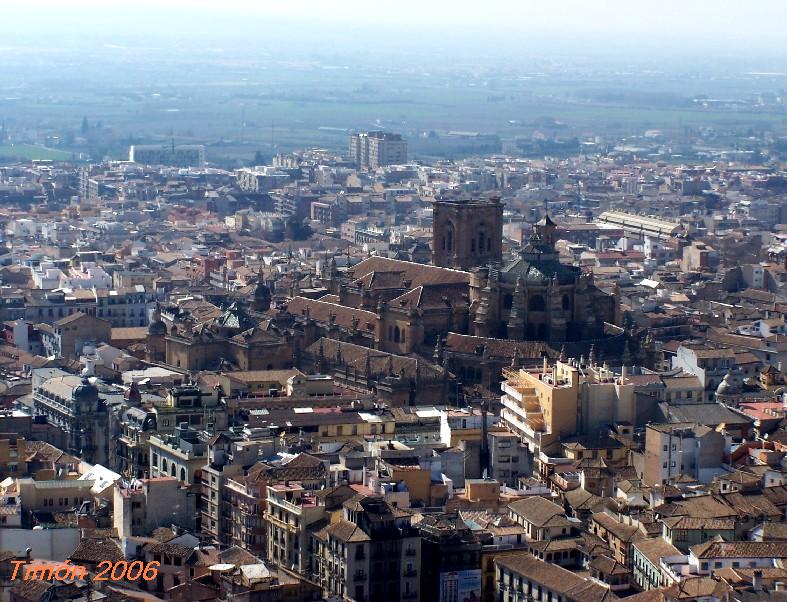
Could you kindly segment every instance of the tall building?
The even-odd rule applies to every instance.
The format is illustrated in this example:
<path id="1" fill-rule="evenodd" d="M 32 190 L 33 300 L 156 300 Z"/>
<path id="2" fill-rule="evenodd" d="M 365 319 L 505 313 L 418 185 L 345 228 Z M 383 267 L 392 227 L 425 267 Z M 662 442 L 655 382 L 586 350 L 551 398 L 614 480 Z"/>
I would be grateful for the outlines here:
<path id="1" fill-rule="evenodd" d="M 417 601 L 421 599 L 418 569 L 421 565 L 421 539 L 418 532 L 411 524 L 411 514 L 389 504 L 381 498 L 356 496 L 344 502 L 342 517 L 313 534 L 311 571 L 314 581 L 320 584 L 325 595 L 360 602 L 386 602 Z"/>
<path id="2" fill-rule="evenodd" d="M 466 600 L 479 600 L 481 595 L 481 543 L 463 521 L 458 517 L 441 517 L 425 515 L 417 525 L 422 538 L 422 560 L 420 567 L 421 599 L 439 602 L 462 602 Z"/>
<path id="3" fill-rule="evenodd" d="M 597 437 L 603 435 L 610 425 L 627 422 L 633 424 L 635 420 L 634 385 L 624 372 L 618 376 L 605 365 L 599 367 L 592 358 L 586 363 L 572 360 L 556 362 L 553 366 L 549 366 L 545 358 L 543 369 L 535 371 L 519 370 L 505 370 L 504 375 L 501 417 L 503 422 L 529 449 L 537 460 L 540 451 L 549 450 L 568 437 L 581 436 Z"/>
<path id="4" fill-rule="evenodd" d="M 487 200 L 438 200 L 433 203 L 433 234 L 432 249 L 434 265 L 464 270 L 491 264 L 500 264 L 502 260 L 503 205 L 498 197 Z"/>
<path id="5" fill-rule="evenodd" d="M 720 472 L 725 452 L 725 436 L 713 428 L 695 423 L 647 424 L 643 481 L 648 486 L 665 484 L 687 476 L 703 483 L 709 483 Z"/>
<path id="6" fill-rule="evenodd" d="M 407 143 L 401 135 L 378 131 L 350 134 L 349 147 L 350 158 L 358 168 L 373 169 L 386 165 L 402 164 L 407 162 Z"/>
<path id="7" fill-rule="evenodd" d="M 163 165 L 179 167 L 202 167 L 205 163 L 205 147 L 201 145 L 168 145 L 132 145 L 129 149 L 129 161 L 149 165 Z"/>
<path id="8" fill-rule="evenodd" d="M 306 573 L 311 562 L 309 540 L 311 532 L 309 527 L 325 516 L 325 507 L 319 505 L 313 491 L 305 490 L 299 482 L 268 485 L 265 518 L 268 528 L 267 536 L 268 552 L 267 557 L 271 562 L 300 573 Z"/>
<path id="9" fill-rule="evenodd" d="M 108 414 L 104 400 L 100 398 L 98 388 L 89 379 L 87 374 L 80 377 L 55 369 L 50 371 L 51 377 L 33 388 L 33 410 L 37 416 L 46 416 L 48 422 L 55 426 L 60 436 L 60 447 L 66 452 L 79 457 L 89 463 L 107 465 L 109 455 L 108 424 Z"/>

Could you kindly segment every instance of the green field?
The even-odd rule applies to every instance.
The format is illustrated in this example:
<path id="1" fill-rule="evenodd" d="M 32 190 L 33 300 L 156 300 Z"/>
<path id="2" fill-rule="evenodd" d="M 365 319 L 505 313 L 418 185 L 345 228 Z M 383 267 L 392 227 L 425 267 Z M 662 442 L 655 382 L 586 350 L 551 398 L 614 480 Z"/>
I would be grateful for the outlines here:
<path id="1" fill-rule="evenodd" d="M 0 145 L 0 160 L 14 160 L 18 159 L 33 160 L 66 160 L 71 158 L 71 153 L 34 145 L 23 145 L 25 144 L 15 145 L 11 144 L 9 145 Z"/>
<path id="2" fill-rule="evenodd" d="M 505 146 L 536 135 L 554 138 L 600 136 L 608 141 L 641 136 L 648 129 L 660 129 L 671 142 L 695 143 L 701 128 L 709 146 L 723 146 L 732 140 L 774 138 L 787 135 L 787 109 L 771 100 L 766 106 L 752 100 L 759 94 L 775 99 L 787 84 L 787 75 L 749 75 L 743 68 L 723 70 L 718 66 L 701 75 L 675 67 L 671 70 L 610 66 L 590 69 L 524 60 L 511 62 L 443 62 L 421 55 L 409 62 L 341 57 L 334 60 L 302 53 L 298 59 L 262 52 L 194 53 L 176 49 L 164 54 L 156 47 L 134 48 L 95 55 L 92 49 L 47 58 L 40 69 L 31 71 L 27 46 L 5 55 L 0 68 L 0 121 L 17 140 L 47 140 L 44 136 L 59 137 L 66 152 L 34 146 L 0 147 L 0 157 L 70 159 L 72 151 L 92 160 L 127 157 L 129 145 L 151 143 L 206 144 L 208 161 L 228 165 L 249 163 L 257 151 L 267 155 L 309 146 L 344 151 L 350 130 L 384 129 L 403 134 L 408 139 L 411 157 L 452 157 L 489 152 L 448 134 L 453 131 L 495 134 Z M 713 99 L 743 99 L 735 108 L 719 103 L 705 107 L 694 100 L 701 97 Z"/>

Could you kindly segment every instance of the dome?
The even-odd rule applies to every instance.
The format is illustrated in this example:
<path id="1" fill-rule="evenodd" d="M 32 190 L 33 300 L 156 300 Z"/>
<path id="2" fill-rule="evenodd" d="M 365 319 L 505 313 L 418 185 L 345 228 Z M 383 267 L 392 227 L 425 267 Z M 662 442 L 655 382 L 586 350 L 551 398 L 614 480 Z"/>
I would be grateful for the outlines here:
<path id="1" fill-rule="evenodd" d="M 96 386 L 90 382 L 86 375 L 84 376 L 81 382 L 81 384 L 74 388 L 72 395 L 74 401 L 85 403 L 93 403 L 98 401 L 98 390 Z"/>

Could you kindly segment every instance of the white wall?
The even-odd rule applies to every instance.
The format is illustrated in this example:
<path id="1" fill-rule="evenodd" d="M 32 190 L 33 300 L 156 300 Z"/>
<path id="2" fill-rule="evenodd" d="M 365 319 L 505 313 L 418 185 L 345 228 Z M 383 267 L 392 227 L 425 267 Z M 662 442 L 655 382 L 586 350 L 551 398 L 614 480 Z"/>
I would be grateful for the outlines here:
<path id="1" fill-rule="evenodd" d="M 27 548 L 31 548 L 31 554 L 34 559 L 45 559 L 57 561 L 64 561 L 76 548 L 80 541 L 80 530 L 76 528 L 65 528 L 34 530 L 27 529 L 3 528 L 0 532 L 0 549 L 10 551 L 23 557 Z"/>

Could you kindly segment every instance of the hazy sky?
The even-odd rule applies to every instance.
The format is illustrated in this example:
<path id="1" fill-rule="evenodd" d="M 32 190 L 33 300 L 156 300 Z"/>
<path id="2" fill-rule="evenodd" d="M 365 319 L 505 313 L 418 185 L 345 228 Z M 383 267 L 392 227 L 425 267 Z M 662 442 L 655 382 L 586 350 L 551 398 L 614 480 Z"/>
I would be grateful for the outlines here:
<path id="1" fill-rule="evenodd" d="M 787 1 L 782 0 L 348 0 L 133 0 L 125 3 L 101 0 L 23 0 L 3 2 L 0 32 L 24 35 L 47 32 L 129 34 L 140 31 L 221 36 L 236 32 L 240 35 L 258 28 L 262 32 L 271 21 L 292 23 L 293 41 L 297 41 L 298 25 L 309 28 L 320 22 L 334 32 L 375 26 L 403 33 L 427 30 L 429 36 L 451 38 L 472 33 L 492 42 L 495 35 L 554 38 L 558 40 L 599 39 L 612 48 L 621 40 L 640 40 L 652 46 L 682 44 L 688 47 L 728 47 L 731 52 L 749 50 L 782 52 L 786 44 Z"/>

